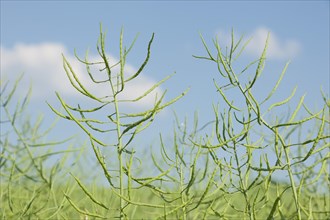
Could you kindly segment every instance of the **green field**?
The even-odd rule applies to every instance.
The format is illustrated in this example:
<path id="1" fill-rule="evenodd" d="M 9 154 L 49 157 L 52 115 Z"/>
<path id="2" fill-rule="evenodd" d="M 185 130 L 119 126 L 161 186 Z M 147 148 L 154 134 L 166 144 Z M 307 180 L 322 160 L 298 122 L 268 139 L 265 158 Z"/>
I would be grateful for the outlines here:
<path id="1" fill-rule="evenodd" d="M 311 110 L 301 97 L 286 115 L 277 115 L 281 108 L 285 111 L 295 93 L 295 89 L 284 100 L 273 102 L 272 97 L 276 92 L 289 64 L 285 64 L 277 82 L 266 92 L 263 99 L 257 98 L 253 91 L 264 69 L 267 53 L 267 41 L 260 57 L 241 69 L 236 64 L 246 45 L 241 38 L 236 41 L 232 32 L 233 41 L 227 48 L 221 48 L 217 40 L 213 40 L 213 47 L 209 46 L 201 35 L 201 44 L 205 49 L 205 56 L 194 56 L 199 62 L 209 62 L 219 74 L 213 85 L 219 96 L 220 107 L 216 104 L 209 107 L 214 110 L 213 120 L 206 125 L 200 125 L 197 116 L 192 120 L 192 127 L 186 122 L 180 125 L 178 117 L 174 115 L 177 125 L 173 130 L 172 141 L 165 141 L 160 133 L 159 143 L 152 146 L 150 151 L 142 152 L 134 146 L 134 140 L 147 129 L 162 110 L 183 98 L 188 91 L 183 88 L 183 92 L 169 101 L 164 101 L 165 93 L 157 95 L 152 108 L 141 112 L 123 112 L 121 102 L 138 102 L 171 77 L 166 77 L 135 100 L 122 100 L 121 93 L 125 91 L 127 83 L 136 79 L 148 63 L 154 35 L 150 39 L 143 62 L 136 73 L 129 76 L 125 75 L 126 56 L 132 50 L 134 42 L 126 48 L 123 44 L 123 31 L 120 36 L 120 61 L 114 64 L 109 63 L 106 52 L 105 37 L 101 27 L 97 48 L 101 61 L 97 63 L 90 62 L 87 57 L 79 60 L 86 65 L 86 73 L 95 84 L 106 84 L 111 92 L 106 98 L 94 94 L 82 84 L 70 63 L 63 57 L 64 70 L 73 87 L 85 97 L 97 104 L 93 106 L 70 106 L 60 94 L 56 93 L 60 109 L 48 104 L 54 113 L 61 119 L 79 126 L 87 141 L 81 146 L 76 139 L 49 141 L 47 138 L 52 127 L 44 129 L 42 118 L 33 119 L 26 110 L 29 103 L 30 92 L 20 98 L 14 93 L 19 85 L 20 78 L 15 82 L 1 81 L 1 155 L 0 159 L 1 179 L 1 199 L 0 214 L 3 219 L 197 219 L 330 219 L 329 173 L 330 103 L 329 97 L 321 91 L 320 99 L 323 103 L 323 108 L 316 111 Z M 101 81 L 96 79 L 90 69 L 94 65 L 101 65 L 100 71 L 104 77 Z M 240 98 L 234 100 L 230 95 L 230 90 L 240 94 Z M 210 132 L 206 135 L 198 131 L 206 127 Z M 106 117 L 99 117 L 96 113 L 110 112 Z M 109 141 L 110 136 L 116 140 L 114 144 Z M 57 150 L 56 146 L 62 146 L 63 150 Z"/>

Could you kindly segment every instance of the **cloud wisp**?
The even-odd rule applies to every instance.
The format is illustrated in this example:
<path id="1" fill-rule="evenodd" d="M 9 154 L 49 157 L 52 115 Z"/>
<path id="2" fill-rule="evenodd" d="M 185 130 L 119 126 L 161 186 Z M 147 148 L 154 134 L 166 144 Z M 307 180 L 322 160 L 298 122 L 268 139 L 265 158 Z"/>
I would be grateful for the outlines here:
<path id="1" fill-rule="evenodd" d="M 245 35 L 244 39 L 251 39 L 251 40 L 245 49 L 245 53 L 249 55 L 256 56 L 260 56 L 264 48 L 268 33 L 270 33 L 270 37 L 268 42 L 267 57 L 268 59 L 279 60 L 286 60 L 295 58 L 301 51 L 301 45 L 298 40 L 292 39 L 281 39 L 279 36 L 269 29 L 264 27 L 259 27 L 252 32 Z M 231 39 L 231 35 L 229 32 L 219 31 L 218 30 L 217 34 L 219 41 L 224 43 L 226 45 L 230 45 Z M 235 33 L 234 35 L 238 37 L 242 35 Z"/>
<path id="2" fill-rule="evenodd" d="M 63 53 L 77 75 L 82 84 L 94 94 L 101 96 L 111 95 L 111 90 L 109 85 L 93 84 L 88 76 L 85 65 L 78 61 L 75 56 L 69 53 L 64 45 L 57 43 L 51 43 L 32 44 L 26 44 L 20 43 L 11 48 L 5 48 L 1 46 L 1 78 L 14 81 L 20 73 L 24 72 L 25 76 L 18 90 L 24 96 L 29 86 L 32 81 L 33 89 L 32 98 L 37 99 L 48 100 L 56 91 L 65 97 L 78 99 L 82 95 L 72 87 L 65 73 L 61 54 Z M 125 99 L 134 99 L 141 95 L 155 84 L 155 80 L 142 74 L 140 76 L 125 86 L 125 91 L 120 98 Z M 159 88 L 155 88 L 154 92 L 132 105 L 138 108 L 142 106 L 147 107 L 153 105 L 156 94 L 161 95 L 163 91 Z M 136 72 L 136 68 L 128 64 L 125 64 L 125 72 L 126 76 L 130 76 Z M 105 73 L 99 71 L 102 67 L 95 65 L 91 70 L 96 76 Z M 119 60 L 110 55 L 108 60 L 112 64 L 116 64 Z M 88 60 L 94 62 L 101 59 L 95 55 L 91 55 Z M 115 67 L 112 72 L 116 73 L 119 71 L 119 67 Z"/>

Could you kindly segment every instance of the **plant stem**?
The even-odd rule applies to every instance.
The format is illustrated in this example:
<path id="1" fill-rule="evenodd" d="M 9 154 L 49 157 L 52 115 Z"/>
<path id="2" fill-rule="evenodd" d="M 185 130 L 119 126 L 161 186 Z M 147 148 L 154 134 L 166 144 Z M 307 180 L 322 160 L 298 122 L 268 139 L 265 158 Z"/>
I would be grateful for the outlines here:
<path id="1" fill-rule="evenodd" d="M 183 166 L 184 165 L 180 164 L 180 185 L 181 199 L 181 203 L 184 204 L 186 203 L 186 200 L 184 190 L 184 175 Z M 186 215 L 186 206 L 183 206 L 182 208 L 183 214 L 182 219 L 185 220 L 186 220 L 187 216 Z"/>
<path id="2" fill-rule="evenodd" d="M 116 93 L 114 93 L 114 103 L 115 107 L 116 119 L 116 123 L 117 139 L 118 143 L 117 144 L 117 153 L 119 164 L 119 180 L 120 184 L 119 188 L 120 192 L 119 192 L 121 197 L 120 198 L 120 218 L 118 219 L 122 219 L 122 214 L 124 206 L 124 201 L 122 197 L 124 196 L 123 181 L 123 175 L 124 171 L 123 171 L 122 152 L 122 140 L 120 124 L 120 119 L 118 102 Z M 113 91 L 114 92 L 114 88 Z"/>

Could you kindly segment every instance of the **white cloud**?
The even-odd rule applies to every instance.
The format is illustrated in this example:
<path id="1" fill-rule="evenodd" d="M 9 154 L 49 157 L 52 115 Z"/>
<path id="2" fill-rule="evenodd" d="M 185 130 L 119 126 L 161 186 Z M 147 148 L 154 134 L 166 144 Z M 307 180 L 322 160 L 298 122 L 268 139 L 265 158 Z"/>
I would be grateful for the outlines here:
<path id="1" fill-rule="evenodd" d="M 301 44 L 297 40 L 291 39 L 280 39 L 274 32 L 267 28 L 263 27 L 259 27 L 251 33 L 245 34 L 245 40 L 252 38 L 245 50 L 245 54 L 246 53 L 253 56 L 260 56 L 264 48 L 266 40 L 268 33 L 270 34 L 269 42 L 267 52 L 267 59 L 291 59 L 298 55 L 301 50 Z M 231 35 L 227 32 L 221 31 L 217 33 L 220 43 L 222 41 L 226 45 L 230 45 L 231 39 Z M 235 31 L 236 42 L 241 34 Z"/>
<path id="2" fill-rule="evenodd" d="M 56 90 L 63 96 L 77 98 L 81 97 L 80 93 L 73 89 L 64 71 L 61 53 L 63 53 L 84 86 L 98 96 L 105 96 L 111 94 L 109 85 L 93 85 L 86 71 L 85 65 L 79 62 L 72 54 L 68 53 L 64 45 L 56 43 L 24 44 L 20 43 L 11 48 L 5 48 L 1 46 L 1 78 L 14 81 L 20 73 L 24 72 L 25 76 L 19 88 L 18 92 L 25 94 L 29 86 L 31 80 L 33 87 L 33 91 L 32 98 L 48 100 L 48 97 L 53 95 Z M 126 99 L 133 99 L 144 93 L 148 89 L 154 85 L 156 81 L 141 74 L 138 78 L 127 84 L 121 98 Z M 163 92 L 158 87 L 154 92 L 140 101 L 134 104 L 136 107 L 145 106 L 153 105 L 156 93 L 160 94 Z M 125 73 L 128 76 L 135 73 L 136 69 L 127 63 L 125 66 Z M 95 66 L 90 71 L 95 72 L 95 76 L 100 75 L 105 72 L 99 72 L 100 66 Z M 92 54 L 89 58 L 91 62 L 101 59 Z M 109 56 L 112 64 L 116 63 L 118 60 L 112 56 Z M 118 72 L 119 68 L 112 69 L 114 73 Z"/>

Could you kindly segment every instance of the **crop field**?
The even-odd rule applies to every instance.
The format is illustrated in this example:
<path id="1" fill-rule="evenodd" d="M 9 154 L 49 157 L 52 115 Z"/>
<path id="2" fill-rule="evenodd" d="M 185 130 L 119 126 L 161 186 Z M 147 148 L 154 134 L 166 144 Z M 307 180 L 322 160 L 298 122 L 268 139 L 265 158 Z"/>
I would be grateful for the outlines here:
<path id="1" fill-rule="evenodd" d="M 127 55 L 133 50 L 136 39 L 126 47 L 123 42 L 124 32 L 120 33 L 118 63 L 112 63 L 107 56 L 106 37 L 101 24 L 97 47 L 100 61 L 90 61 L 87 52 L 84 58 L 76 57 L 86 68 L 86 75 L 94 86 L 105 86 L 110 93 L 104 95 L 96 94 L 80 80 L 74 68 L 63 54 L 63 68 L 73 88 L 94 105 L 85 107 L 83 102 L 75 106 L 67 102 L 65 97 L 56 92 L 58 103 L 47 103 L 54 114 L 67 123 L 76 125 L 84 134 L 86 141 L 83 145 L 89 149 L 88 154 L 72 139 L 50 141 L 46 138 L 56 124 L 50 125 L 46 130 L 42 117 L 32 117 L 27 110 L 32 90 L 17 99 L 16 90 L 20 85 L 21 75 L 16 82 L 1 81 L 1 127 L 10 129 L 1 129 L 0 184 L 0 211 L 1 219 L 181 219 L 185 220 L 198 219 L 330 219 L 330 178 L 329 173 L 330 159 L 330 96 L 321 90 L 320 97 L 324 107 L 314 112 L 304 101 L 304 96 L 298 98 L 298 102 L 292 105 L 291 101 L 295 95 L 295 87 L 282 101 L 272 101 L 290 63 L 283 64 L 283 70 L 278 76 L 278 81 L 265 90 L 263 96 L 254 94 L 254 89 L 265 68 L 268 40 L 261 55 L 243 67 L 238 61 L 249 41 L 244 42 L 243 37 L 236 39 L 232 31 L 232 42 L 224 49 L 216 38 L 210 43 L 201 36 L 201 45 L 205 50 L 205 55 L 194 55 L 196 61 L 209 63 L 219 75 L 212 82 L 221 103 L 210 106 L 214 113 L 213 120 L 206 125 L 198 123 L 198 115 L 188 123 L 188 118 L 183 121 L 174 115 L 177 126 L 173 129 L 171 141 L 166 141 L 160 133 L 158 144 L 151 146 L 151 151 L 143 152 L 134 146 L 134 140 L 146 130 L 163 110 L 184 98 L 190 90 L 183 88 L 182 92 L 171 99 L 165 99 L 166 92 L 155 95 L 154 105 L 147 110 L 125 112 L 124 103 L 139 102 L 149 95 L 153 95 L 157 88 L 172 77 L 166 77 L 134 99 L 129 99 L 124 95 L 128 85 L 139 77 L 150 60 L 154 33 L 150 38 L 139 69 L 132 75 L 124 74 Z M 290 104 L 291 110 L 284 115 L 277 112 L 285 112 Z M 209 133 L 199 131 L 207 126 Z M 59 145 L 65 146 L 65 150 L 57 150 Z M 234 99 L 230 92 L 237 94 Z"/>

